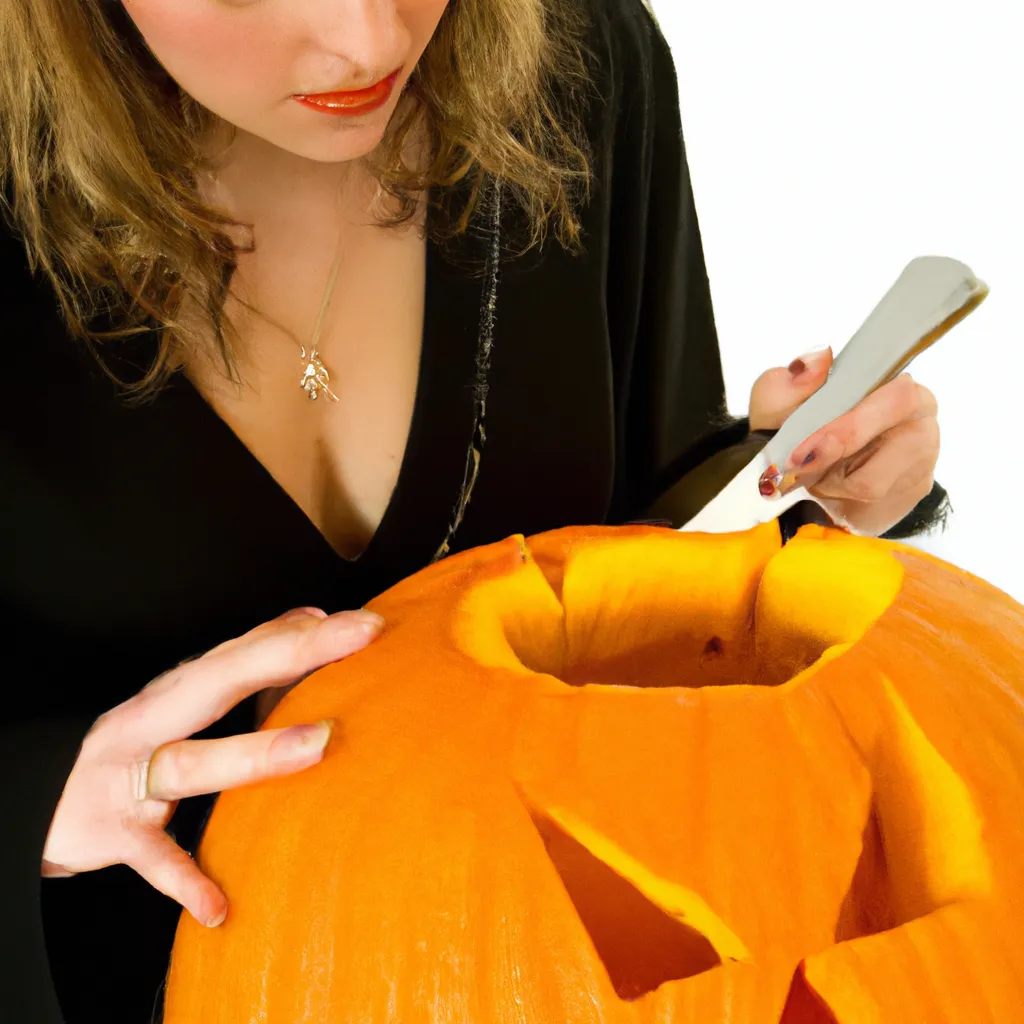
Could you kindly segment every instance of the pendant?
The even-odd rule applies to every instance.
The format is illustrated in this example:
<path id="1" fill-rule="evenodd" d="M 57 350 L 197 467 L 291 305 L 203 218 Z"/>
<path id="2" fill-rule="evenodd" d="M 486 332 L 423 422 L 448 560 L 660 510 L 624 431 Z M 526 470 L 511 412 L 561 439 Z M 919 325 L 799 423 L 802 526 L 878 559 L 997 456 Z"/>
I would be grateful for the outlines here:
<path id="1" fill-rule="evenodd" d="M 331 401 L 337 402 L 338 398 L 329 387 L 330 376 L 315 348 L 310 353 L 306 366 L 300 381 L 300 385 L 312 401 L 317 400 L 321 392 L 327 396 Z M 302 358 L 307 359 L 304 347 L 302 353 Z"/>

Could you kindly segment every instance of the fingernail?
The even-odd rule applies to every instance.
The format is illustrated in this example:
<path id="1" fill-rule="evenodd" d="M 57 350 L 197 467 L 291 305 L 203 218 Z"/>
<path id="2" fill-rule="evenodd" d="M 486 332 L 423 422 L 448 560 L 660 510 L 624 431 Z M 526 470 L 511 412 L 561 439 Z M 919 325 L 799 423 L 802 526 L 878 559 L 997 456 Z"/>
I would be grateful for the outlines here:
<path id="1" fill-rule="evenodd" d="M 281 617 L 281 621 L 288 623 L 300 621 L 310 618 L 324 619 L 327 618 L 327 613 L 321 609 L 312 607 L 304 607 L 292 610 Z"/>
<path id="2" fill-rule="evenodd" d="M 789 364 L 788 370 L 792 376 L 799 376 L 811 369 L 815 368 L 821 361 L 829 350 L 831 346 L 824 346 L 812 350 L 794 360 Z"/>
<path id="3" fill-rule="evenodd" d="M 207 921 L 205 926 L 209 928 L 215 928 L 220 926 L 226 919 L 228 913 L 228 909 L 226 906 L 219 916 L 212 918 Z"/>
<path id="4" fill-rule="evenodd" d="M 790 456 L 787 462 L 787 466 L 791 468 L 801 467 L 805 467 L 817 460 L 818 454 L 816 449 L 813 449 L 805 455 L 801 456 L 795 451 Z"/>
<path id="5" fill-rule="evenodd" d="M 776 495 L 783 479 L 783 475 L 776 465 L 772 464 L 764 472 L 759 481 L 759 493 L 764 497 L 772 497 Z"/>
<path id="6" fill-rule="evenodd" d="M 276 755 L 286 760 L 304 759 L 315 753 L 322 753 L 330 738 L 332 731 L 332 722 L 325 721 L 291 727 L 281 734 L 274 743 Z"/>
<path id="7" fill-rule="evenodd" d="M 368 632 L 378 632 L 383 628 L 385 621 L 383 617 L 373 612 L 366 609 L 362 609 L 348 614 L 348 619 L 358 627 Z"/>

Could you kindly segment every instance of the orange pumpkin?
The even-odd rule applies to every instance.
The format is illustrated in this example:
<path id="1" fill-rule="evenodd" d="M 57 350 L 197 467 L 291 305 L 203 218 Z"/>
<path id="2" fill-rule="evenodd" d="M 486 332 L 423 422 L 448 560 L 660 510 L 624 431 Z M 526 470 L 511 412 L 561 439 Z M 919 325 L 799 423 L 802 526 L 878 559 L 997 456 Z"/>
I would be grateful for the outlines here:
<path id="1" fill-rule="evenodd" d="M 643 527 L 568 529 L 530 539 L 514 538 L 450 558 L 399 584 L 370 605 L 388 619 L 384 635 L 360 654 L 308 677 L 274 711 L 267 728 L 333 717 L 339 724 L 323 762 L 300 774 L 224 794 L 213 811 L 198 859 L 232 901 L 226 924 L 209 931 L 182 915 L 168 979 L 165 1024 L 418 1024 L 626 1024 L 1011 1022 L 1024 1016 L 1024 609 L 993 587 L 913 548 L 809 525 L 783 548 L 774 522 L 742 534 L 710 536 Z"/>

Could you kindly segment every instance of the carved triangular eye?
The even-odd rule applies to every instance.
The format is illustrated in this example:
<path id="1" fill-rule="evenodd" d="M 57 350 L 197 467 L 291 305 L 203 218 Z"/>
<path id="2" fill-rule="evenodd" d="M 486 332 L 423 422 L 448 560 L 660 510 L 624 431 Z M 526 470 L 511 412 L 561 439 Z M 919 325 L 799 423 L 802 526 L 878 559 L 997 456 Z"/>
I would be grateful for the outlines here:
<path id="1" fill-rule="evenodd" d="M 537 816 L 533 819 L 549 856 L 618 996 L 626 1000 L 633 1000 L 654 991 L 665 982 L 689 978 L 720 965 L 723 961 L 709 938 L 698 929 L 660 906 L 633 881 L 601 859 L 590 849 L 549 818 Z"/>

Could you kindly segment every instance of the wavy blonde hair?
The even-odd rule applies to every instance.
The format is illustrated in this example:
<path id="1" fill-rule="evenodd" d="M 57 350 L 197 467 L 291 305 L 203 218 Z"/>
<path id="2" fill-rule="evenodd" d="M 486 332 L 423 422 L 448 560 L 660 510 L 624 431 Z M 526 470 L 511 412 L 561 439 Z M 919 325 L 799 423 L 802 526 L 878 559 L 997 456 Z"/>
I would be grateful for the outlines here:
<path id="1" fill-rule="evenodd" d="M 156 360 L 141 379 L 124 385 L 141 397 L 156 390 L 188 347 L 213 348 L 232 377 L 238 334 L 223 308 L 240 251 L 227 230 L 244 225 L 202 200 L 197 183 L 209 166 L 200 146 L 219 120 L 184 92 L 161 67 L 117 0 L 6 0 L 0 4 L 0 177 L 6 193 L 2 205 L 6 220 L 24 240 L 32 273 L 41 270 L 50 279 L 71 334 L 91 344 L 145 333 L 154 321 L 166 327 Z M 498 177 L 526 215 L 525 249 L 539 243 L 552 231 L 567 248 L 579 245 L 578 207 L 588 194 L 590 169 L 580 101 L 588 86 L 583 12 L 577 0 L 452 0 L 414 73 L 382 143 L 368 161 L 395 212 L 381 221 L 392 226 L 412 219 L 425 189 L 459 185 L 460 208 L 431 219 L 433 233 L 443 240 L 467 231 L 488 178 Z M 401 157 L 411 133 L 419 127 L 427 135 L 428 166 L 410 168 Z M 186 295 L 202 315 L 198 324 L 176 321 Z M 102 332 L 89 326 L 97 316 L 122 325 Z"/>

